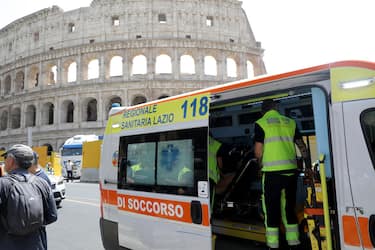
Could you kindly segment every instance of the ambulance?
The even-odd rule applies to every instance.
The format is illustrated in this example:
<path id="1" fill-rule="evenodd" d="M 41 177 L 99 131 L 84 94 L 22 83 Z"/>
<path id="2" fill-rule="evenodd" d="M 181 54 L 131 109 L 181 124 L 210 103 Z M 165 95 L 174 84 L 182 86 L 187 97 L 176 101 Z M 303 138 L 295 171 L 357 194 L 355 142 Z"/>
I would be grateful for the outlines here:
<path id="1" fill-rule="evenodd" d="M 254 122 L 261 117 L 261 105 L 263 100 L 271 98 L 277 102 L 280 112 L 294 120 L 308 147 L 313 166 L 301 164 L 298 182 L 296 211 L 300 223 L 301 249 L 336 249 L 351 250 L 375 248 L 375 200 L 372 195 L 375 190 L 375 63 L 360 61 L 341 61 L 280 74 L 262 76 L 252 79 L 234 82 L 129 107 L 112 107 L 102 145 L 100 172 L 101 209 L 100 228 L 104 249 L 249 249 L 256 241 L 259 246 L 265 246 L 264 216 L 261 206 L 261 184 L 258 165 L 254 158 Z M 221 142 L 224 148 L 222 179 L 224 183 L 215 194 L 211 193 L 208 175 L 208 146 L 209 134 Z M 313 169 L 313 175 L 305 175 L 305 168 Z M 210 202 L 214 195 L 214 202 Z"/>

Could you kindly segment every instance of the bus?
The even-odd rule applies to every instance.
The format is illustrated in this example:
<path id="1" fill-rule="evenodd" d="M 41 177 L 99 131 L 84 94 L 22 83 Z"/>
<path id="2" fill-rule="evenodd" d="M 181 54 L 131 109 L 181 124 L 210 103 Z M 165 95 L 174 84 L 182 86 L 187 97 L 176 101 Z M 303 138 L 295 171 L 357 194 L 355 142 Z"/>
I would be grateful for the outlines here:
<path id="1" fill-rule="evenodd" d="M 83 142 L 90 141 L 94 141 L 99 140 L 99 136 L 92 134 L 90 135 L 76 135 L 70 138 L 65 141 L 61 148 L 61 165 L 63 168 L 63 175 L 66 179 L 67 175 L 66 168 L 66 163 L 67 163 L 69 159 L 73 164 L 73 171 L 72 169 L 73 178 L 79 179 L 81 176 L 82 151 L 82 146 Z"/>
<path id="2" fill-rule="evenodd" d="M 301 249 L 340 249 L 347 250 L 375 248 L 375 203 L 370 193 L 375 187 L 375 63 L 360 61 L 341 61 L 274 75 L 268 75 L 221 85 L 129 107 L 116 107 L 111 109 L 103 140 L 100 167 L 101 213 L 100 226 L 104 249 L 244 249 L 252 243 L 265 244 L 264 215 L 261 208 L 262 194 L 259 167 L 254 158 L 254 124 L 261 116 L 261 105 L 264 99 L 272 99 L 277 102 L 281 113 L 294 119 L 308 147 L 313 166 L 302 166 L 298 179 L 296 212 L 300 222 Z M 215 194 L 210 194 L 208 172 L 209 159 L 208 154 L 209 134 L 225 145 L 223 176 L 231 176 L 224 187 Z M 305 175 L 303 169 L 311 167 L 314 175 Z M 187 177 L 182 178 L 180 169 L 186 169 Z M 210 204 L 210 197 L 215 195 L 214 203 Z"/>

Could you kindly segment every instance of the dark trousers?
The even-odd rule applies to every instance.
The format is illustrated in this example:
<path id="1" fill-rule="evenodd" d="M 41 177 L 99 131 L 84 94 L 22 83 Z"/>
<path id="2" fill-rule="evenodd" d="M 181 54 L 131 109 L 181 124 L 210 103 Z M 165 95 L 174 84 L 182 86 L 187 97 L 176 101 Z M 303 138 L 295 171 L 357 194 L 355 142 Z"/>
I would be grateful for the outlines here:
<path id="1" fill-rule="evenodd" d="M 40 230 L 41 232 L 41 237 L 42 243 L 44 247 L 44 249 L 48 250 L 47 249 L 47 238 L 46 227 L 44 226 L 42 226 Z"/>
<path id="2" fill-rule="evenodd" d="M 68 170 L 67 173 L 68 182 L 70 179 L 73 183 L 73 172 Z"/>
<path id="3" fill-rule="evenodd" d="M 264 173 L 264 184 L 263 182 L 264 194 L 265 210 L 267 221 L 267 227 L 280 227 L 281 217 L 281 192 L 284 188 L 285 192 L 286 207 L 285 207 L 286 217 L 288 224 L 298 224 L 297 218 L 295 212 L 296 200 L 297 178 L 297 174 L 285 175 L 286 174 L 275 173 L 269 172 L 271 173 Z"/>

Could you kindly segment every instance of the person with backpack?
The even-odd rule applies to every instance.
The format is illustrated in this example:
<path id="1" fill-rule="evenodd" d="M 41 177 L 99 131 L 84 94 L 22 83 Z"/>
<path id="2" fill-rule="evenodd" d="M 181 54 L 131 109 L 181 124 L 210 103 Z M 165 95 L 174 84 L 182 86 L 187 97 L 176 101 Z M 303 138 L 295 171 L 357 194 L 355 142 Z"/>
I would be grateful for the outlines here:
<path id="1" fill-rule="evenodd" d="M 47 249 L 47 244 L 45 236 L 43 234 L 43 226 L 53 223 L 57 220 L 57 209 L 50 186 L 46 181 L 28 172 L 29 167 L 32 165 L 34 158 L 33 152 L 31 148 L 25 145 L 19 144 L 13 146 L 2 155 L 5 160 L 5 170 L 8 174 L 0 178 L 0 249 L 15 250 L 21 249 L 36 250 L 42 250 Z"/>

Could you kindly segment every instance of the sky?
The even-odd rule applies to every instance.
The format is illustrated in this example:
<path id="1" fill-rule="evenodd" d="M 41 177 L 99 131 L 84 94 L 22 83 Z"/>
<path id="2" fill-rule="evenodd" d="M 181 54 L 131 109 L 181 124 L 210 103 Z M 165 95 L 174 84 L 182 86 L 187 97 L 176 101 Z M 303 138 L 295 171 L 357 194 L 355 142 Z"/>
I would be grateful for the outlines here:
<path id="1" fill-rule="evenodd" d="M 375 0 L 270 0 L 243 0 L 243 6 L 256 39 L 261 43 L 264 50 L 264 60 L 267 72 L 271 74 L 284 72 L 341 60 L 358 60 L 375 61 Z M 88 6 L 92 0 L 1 0 L 0 15 L 0 29 L 15 20 L 39 10 L 54 5 L 58 5 L 65 11 Z"/>

